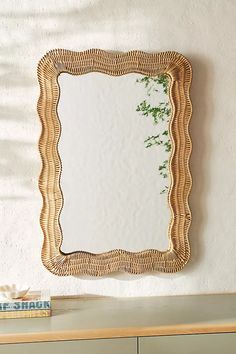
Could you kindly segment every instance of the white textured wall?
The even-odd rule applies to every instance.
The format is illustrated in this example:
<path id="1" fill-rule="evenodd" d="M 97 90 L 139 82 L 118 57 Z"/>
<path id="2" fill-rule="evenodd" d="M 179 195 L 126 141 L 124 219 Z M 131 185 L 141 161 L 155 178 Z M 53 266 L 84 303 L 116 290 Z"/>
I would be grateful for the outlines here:
<path id="1" fill-rule="evenodd" d="M 236 109 L 235 90 L 236 71 L 235 67 L 236 51 L 235 35 L 236 27 L 236 0 L 111 0 L 70 0 L 12 1 L 1 1 L 0 18 L 0 206 L 1 217 L 0 258 L 0 283 L 27 282 L 34 288 L 50 287 L 53 294 L 74 294 L 87 293 L 124 296 L 229 292 L 236 291 L 236 222 L 235 207 L 236 203 L 235 134 L 236 129 L 235 114 Z M 37 181 L 40 168 L 40 160 L 37 148 L 40 126 L 36 111 L 36 104 L 39 92 L 36 75 L 36 65 L 41 56 L 51 48 L 62 48 L 82 50 L 92 47 L 122 51 L 133 49 L 152 51 L 176 50 L 186 55 L 192 62 L 194 74 L 192 93 L 194 113 L 191 125 L 193 148 L 191 163 L 193 186 L 190 202 L 193 216 L 190 238 L 192 249 L 191 263 L 181 272 L 173 275 L 152 274 L 134 277 L 121 275 L 98 279 L 69 277 L 63 278 L 56 277 L 43 268 L 40 258 L 42 235 L 38 220 L 42 201 L 37 186 Z"/>

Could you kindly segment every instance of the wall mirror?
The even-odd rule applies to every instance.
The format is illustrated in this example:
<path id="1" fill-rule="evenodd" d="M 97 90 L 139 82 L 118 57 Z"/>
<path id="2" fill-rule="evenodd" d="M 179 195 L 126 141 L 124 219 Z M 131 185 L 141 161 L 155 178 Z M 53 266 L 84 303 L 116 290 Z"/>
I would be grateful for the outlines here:
<path id="1" fill-rule="evenodd" d="M 190 65 L 187 59 L 179 53 L 171 52 L 152 54 L 137 51 L 121 54 L 114 54 L 99 50 L 91 50 L 84 52 L 73 52 L 65 50 L 53 50 L 42 58 L 38 66 L 38 77 L 40 85 L 40 97 L 38 103 L 38 110 L 42 125 L 42 132 L 39 145 L 43 166 L 39 181 L 39 185 L 43 198 L 43 206 L 40 220 L 44 236 L 42 259 L 45 266 L 53 273 L 59 275 L 74 275 L 79 274 L 102 275 L 118 271 L 125 271 L 138 274 L 147 271 L 175 272 L 181 270 L 189 259 L 190 253 L 188 234 L 191 216 L 188 204 L 188 197 L 191 187 L 191 176 L 189 170 L 189 159 L 191 151 L 191 143 L 188 131 L 188 126 L 191 115 L 191 106 L 189 92 L 192 74 Z"/>

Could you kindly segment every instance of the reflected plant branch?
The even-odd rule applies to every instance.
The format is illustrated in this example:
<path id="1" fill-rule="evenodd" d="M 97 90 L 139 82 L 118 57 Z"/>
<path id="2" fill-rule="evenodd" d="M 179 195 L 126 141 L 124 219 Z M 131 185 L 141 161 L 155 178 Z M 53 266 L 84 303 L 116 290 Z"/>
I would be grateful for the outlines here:
<path id="1" fill-rule="evenodd" d="M 163 93 L 168 96 L 169 86 L 169 78 L 166 74 L 161 74 L 160 76 L 154 77 L 145 76 L 140 79 L 137 79 L 136 82 L 144 85 L 146 90 L 147 98 L 137 105 L 136 111 L 140 113 L 143 117 L 152 119 L 154 125 L 164 122 L 169 123 L 171 112 L 170 102 L 160 102 L 158 105 L 154 106 L 150 102 L 150 97 L 159 93 Z M 162 146 L 167 154 L 171 151 L 171 143 L 169 135 L 169 132 L 166 128 L 165 130 L 156 135 L 148 136 L 144 141 L 146 149 L 155 146 Z M 164 179 L 168 178 L 169 171 L 168 166 L 168 160 L 166 159 L 160 164 L 158 168 L 159 174 Z M 164 194 L 168 192 L 169 188 L 166 184 L 165 186 L 160 192 L 160 194 Z"/>

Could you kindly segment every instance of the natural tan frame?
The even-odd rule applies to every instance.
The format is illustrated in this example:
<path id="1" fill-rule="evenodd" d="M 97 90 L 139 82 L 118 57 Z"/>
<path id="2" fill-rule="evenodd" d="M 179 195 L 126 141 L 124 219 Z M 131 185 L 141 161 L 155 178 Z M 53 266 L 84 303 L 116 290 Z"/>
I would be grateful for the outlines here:
<path id="1" fill-rule="evenodd" d="M 39 181 L 39 187 L 43 197 L 43 206 L 40 219 L 41 225 L 44 235 L 44 241 L 42 251 L 42 260 L 45 267 L 53 273 L 61 276 L 83 274 L 98 276 L 117 271 L 125 271 L 136 274 L 151 271 L 174 272 L 181 270 L 188 261 L 190 256 L 190 249 L 188 239 L 188 232 L 191 221 L 191 214 L 188 203 L 188 198 L 192 183 L 189 167 L 189 160 L 192 147 L 188 127 L 192 112 L 192 108 L 189 93 L 192 76 L 192 72 L 190 64 L 184 56 L 175 52 L 166 52 L 154 54 L 150 54 L 139 51 L 133 51 L 122 54 L 113 54 L 98 49 L 94 49 L 83 52 L 75 52 L 62 49 L 57 49 L 49 52 L 41 59 L 38 65 L 38 78 L 40 86 L 40 96 L 38 102 L 38 111 L 42 124 L 42 131 L 39 143 L 39 148 L 42 160 L 42 169 Z M 134 72 L 152 76 L 165 73 L 171 77 L 170 97 L 172 108 L 172 116 L 169 128 L 172 148 L 169 164 L 170 173 L 169 204 L 171 211 L 171 219 L 169 229 L 169 249 L 164 252 L 152 249 L 134 253 L 123 250 L 114 250 L 100 254 L 94 254 L 82 251 L 65 254 L 60 249 L 62 242 L 62 232 L 59 220 L 61 210 L 63 206 L 63 196 L 60 187 L 61 163 L 58 151 L 58 145 L 61 129 L 57 109 L 60 93 L 58 82 L 58 77 L 62 72 L 78 75 L 88 73 L 94 71 L 116 76 Z"/>

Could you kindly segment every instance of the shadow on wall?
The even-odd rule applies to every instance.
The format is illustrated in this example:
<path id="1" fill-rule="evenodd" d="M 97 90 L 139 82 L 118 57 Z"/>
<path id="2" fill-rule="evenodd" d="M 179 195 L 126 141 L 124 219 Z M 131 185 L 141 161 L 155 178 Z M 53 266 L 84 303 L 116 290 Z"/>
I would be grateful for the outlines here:
<path id="1" fill-rule="evenodd" d="M 26 142 L 22 142 L 11 140 L 4 140 L 0 141 L 0 149 L 1 153 L 0 162 L 0 176 L 3 181 L 5 180 L 12 181 L 12 196 L 10 192 L 9 195 L 5 195 L 4 190 L 2 192 L 0 196 L 0 200 L 10 200 L 27 199 L 27 195 L 21 195 L 14 189 L 20 184 L 22 192 L 25 190 L 32 188 L 32 178 L 29 176 L 34 176 L 36 171 L 38 170 L 38 164 L 31 158 L 30 153 L 34 154 L 35 144 Z M 16 195 L 13 193 L 16 192 Z"/>
<path id="2" fill-rule="evenodd" d="M 20 65 L 16 63 L 17 64 L 9 63 L 2 63 L 1 61 L 0 67 L 1 65 L 1 69 L 0 78 L 1 78 L 0 83 L 0 87 L 6 87 L 4 86 L 17 88 L 20 87 L 30 87 L 34 86 L 35 82 L 34 77 L 32 77 L 25 71 L 23 71 L 23 67 L 20 67 Z"/>
<path id="3" fill-rule="evenodd" d="M 0 202 L 9 201 L 25 200 L 31 198 L 32 193 L 35 189 L 35 183 L 36 177 L 39 173 L 39 165 L 35 151 L 37 148 L 37 141 L 33 141 L 35 131 L 33 122 L 35 109 L 30 94 L 35 85 L 35 79 L 27 69 L 23 58 L 19 58 L 19 54 L 17 52 L 21 46 L 20 39 L 14 46 L 6 40 L 1 44 L 0 57 L 0 85 L 1 89 L 0 106 L 0 127 L 1 132 L 0 143 L 0 177 L 1 181 Z M 10 27 L 10 23 L 7 22 L 4 14 L 5 23 Z"/>
<path id="4" fill-rule="evenodd" d="M 188 57 L 192 65 L 193 71 L 193 79 L 191 93 L 191 97 L 193 108 L 193 116 L 190 125 L 190 130 L 193 146 L 192 154 L 190 162 L 190 166 L 193 182 L 192 190 L 189 201 L 192 214 L 192 223 L 190 231 L 190 238 L 192 257 L 189 265 L 186 270 L 191 272 L 192 268 L 198 265 L 207 250 L 202 246 L 203 244 L 202 236 L 204 233 L 204 227 L 207 223 L 208 212 L 206 204 L 206 198 L 210 185 L 211 176 L 209 175 L 211 160 L 212 143 L 211 138 L 211 129 L 214 114 L 213 107 L 212 90 L 214 78 L 213 66 L 208 58 L 203 58 L 189 53 Z"/>
<path id="5" fill-rule="evenodd" d="M 75 50 L 79 48 L 81 50 L 88 49 L 88 43 L 95 38 L 95 42 L 101 44 L 94 46 L 105 50 L 118 49 L 113 47 L 122 42 L 122 50 L 126 51 L 130 46 L 130 42 L 126 41 L 127 34 L 131 34 L 135 42 L 140 43 L 137 39 L 139 32 L 144 43 L 150 43 L 150 39 L 153 35 L 153 29 L 158 24 L 154 16 L 150 17 L 150 13 L 155 13 L 156 9 L 156 2 L 152 0 L 148 0 L 148 7 L 143 0 L 119 0 L 119 7 L 116 0 L 92 0 L 94 1 L 80 2 L 72 1 L 70 5 L 66 4 L 50 7 L 50 0 L 44 8 L 40 7 L 32 2 L 27 10 L 16 9 L 8 11 L 0 12 L 0 18 L 8 20 L 10 24 L 15 20 L 21 25 L 17 28 L 17 32 L 22 31 L 22 35 L 19 42 L 15 40 L 11 46 L 6 40 L 0 50 L 0 54 L 13 55 L 21 45 L 35 47 L 39 51 L 43 48 L 41 54 L 44 55 L 46 51 L 56 48 L 62 48 Z M 164 18 L 166 13 L 165 8 L 159 8 L 159 17 Z M 145 49 L 139 45 L 134 45 L 133 49 Z M 157 30 L 156 39 L 160 35 Z M 148 23 L 147 27 L 147 18 L 149 17 Z M 116 39 L 124 38 L 120 41 Z"/>
<path id="6" fill-rule="evenodd" d="M 31 132 L 30 129 L 34 127 L 37 119 L 36 104 L 38 97 L 33 97 L 33 92 L 38 85 L 36 74 L 36 66 L 39 59 L 47 51 L 56 47 L 87 48 L 88 39 L 95 35 L 102 38 L 100 42 L 104 43 L 103 37 L 108 38 L 108 42 L 116 42 L 116 33 L 118 28 L 125 34 L 127 30 L 131 31 L 130 22 L 126 20 L 130 15 L 126 0 L 120 0 L 118 8 L 111 0 L 99 0 L 82 4 L 74 2 L 74 5 L 60 5 L 56 8 L 49 4 L 43 9 L 33 3 L 29 4 L 27 11 L 20 7 L 13 10 L 11 4 L 0 11 L 3 34 L 0 40 L 0 86 L 3 90 L 0 99 L 0 130 L 5 133 L 0 137 L 1 156 L 0 161 L 0 175 L 4 184 L 6 178 L 12 178 L 14 185 L 14 194 L 10 187 L 1 189 L 0 194 L 1 201 L 11 199 L 26 199 L 37 188 L 36 181 L 40 171 L 40 159 L 37 150 L 37 142 L 40 132 Z M 142 18 L 143 2 L 138 0 L 135 3 L 136 18 L 134 24 Z M 22 94 L 29 99 L 21 101 Z M 9 125 L 14 123 L 14 131 Z M 41 123 L 37 120 L 38 128 Z M 11 130 L 10 136 L 7 132 Z"/>
<path id="7" fill-rule="evenodd" d="M 145 13 L 150 14 L 151 9 L 156 10 L 156 5 L 155 1 L 149 2 L 148 8 L 143 0 L 130 0 L 128 4 L 126 0 L 119 0 L 119 6 L 114 6 L 117 5 L 116 0 L 93 0 L 82 3 L 73 0 L 71 5 L 65 4 L 62 6 L 53 6 L 50 10 L 50 0 L 45 8 L 41 8 L 37 5 L 29 4 L 27 11 L 15 8 L 12 12 L 12 6 L 10 6 L 9 12 L 5 11 L 0 12 L 0 18 L 12 20 L 34 20 L 33 28 L 37 30 L 38 35 L 41 36 L 37 29 L 39 29 L 35 24 L 35 20 L 42 20 L 46 24 L 41 29 L 48 36 L 53 36 L 63 37 L 67 34 L 71 36 L 73 33 L 71 32 L 72 28 L 79 27 L 88 33 L 92 30 L 96 30 L 98 34 L 98 25 L 103 26 L 107 24 L 111 27 L 113 26 L 120 31 L 122 30 L 121 24 L 125 23 L 127 27 L 126 17 L 130 15 L 131 9 L 135 11 L 135 16 L 133 17 L 132 26 L 137 23 L 142 23 L 142 19 Z M 144 17 L 143 21 L 147 31 L 146 20 Z M 102 32 L 104 31 L 104 27 L 99 27 L 103 29 Z M 159 9 L 164 12 L 166 10 Z M 56 26 L 52 24 L 56 22 Z M 117 27 L 117 23 L 121 25 Z M 51 23 L 47 22 L 48 19 Z"/>
<path id="8" fill-rule="evenodd" d="M 189 202 L 192 214 L 192 221 L 189 234 L 191 249 L 191 259 L 184 269 L 178 273 L 171 274 L 157 273 L 147 273 L 135 276 L 127 273 L 115 273 L 101 278 L 110 278 L 118 280 L 134 281 L 144 277 L 158 275 L 159 278 L 175 278 L 190 274 L 196 266 L 197 267 L 204 255 L 203 253 L 205 249 L 202 245 L 203 243 L 201 236 L 203 233 L 207 218 L 206 197 L 210 184 L 209 168 L 211 148 L 211 136 L 210 132 L 213 114 L 212 94 L 211 93 L 212 82 L 214 78 L 211 63 L 208 62 L 208 59 L 201 58 L 193 54 L 186 54 L 191 63 L 193 70 L 193 80 L 191 90 L 191 99 L 193 107 L 193 114 L 190 126 L 190 131 L 193 147 L 190 163 L 190 167 L 193 181 Z M 78 276 L 78 278 L 92 281 L 97 279 L 96 277 Z"/>
<path id="9" fill-rule="evenodd" d="M 7 63 L 0 62 L 1 71 L 0 72 L 0 84 L 2 91 L 0 106 L 0 124 L 1 128 L 0 149 L 0 171 L 1 185 L 0 200 L 10 200 L 27 199 L 28 193 L 33 188 L 32 180 L 36 173 L 38 173 L 38 166 L 36 161 L 32 158 L 36 144 L 29 142 L 31 135 L 27 136 L 27 140 L 23 138 L 16 140 L 20 135 L 25 136 L 24 130 L 30 129 L 26 126 L 30 123 L 30 118 L 32 118 L 32 114 L 29 114 L 29 109 L 20 99 L 22 90 L 32 90 L 34 81 L 27 72 L 24 74 L 20 65 L 14 64 L 12 57 L 5 59 L 11 61 Z"/>

